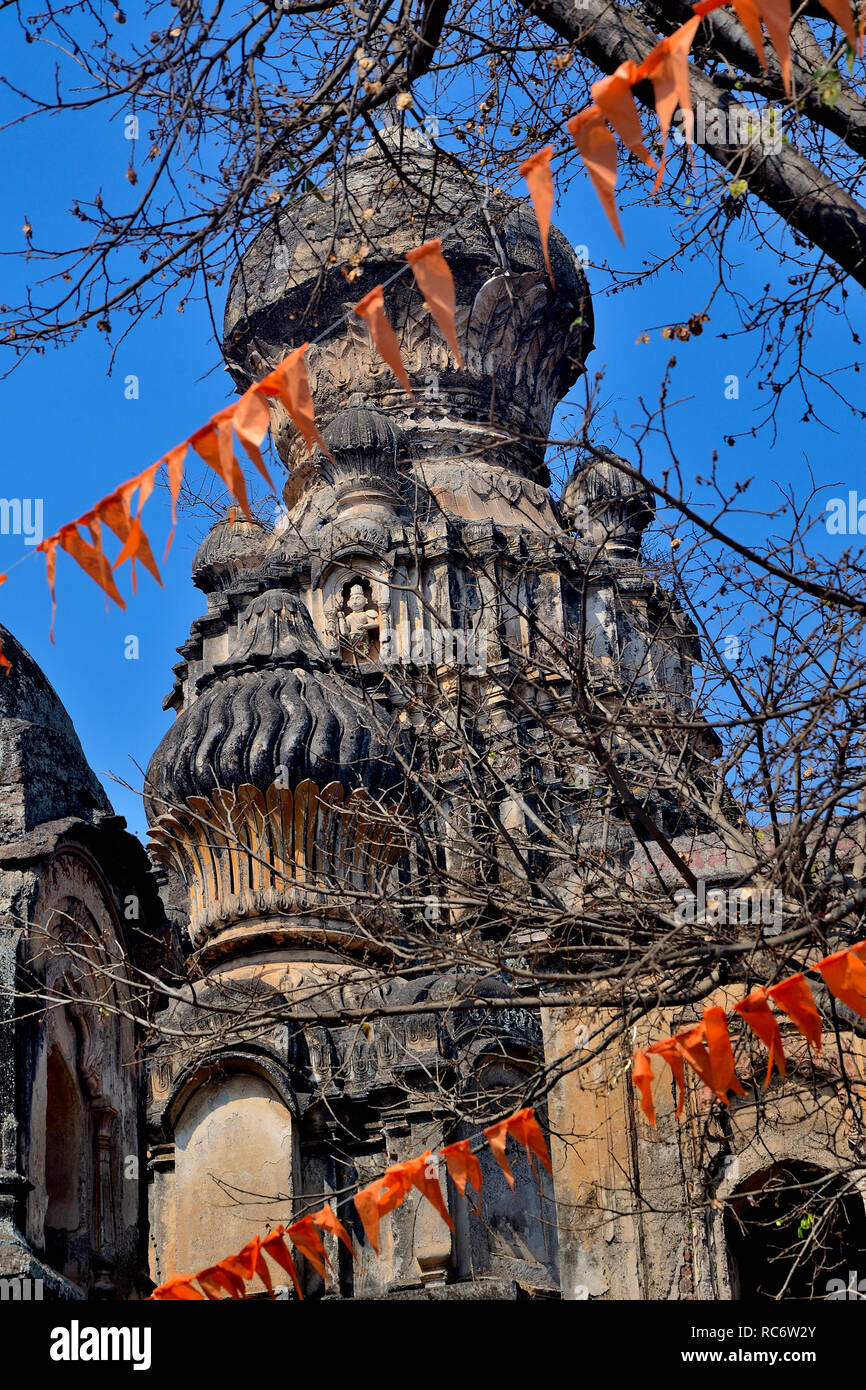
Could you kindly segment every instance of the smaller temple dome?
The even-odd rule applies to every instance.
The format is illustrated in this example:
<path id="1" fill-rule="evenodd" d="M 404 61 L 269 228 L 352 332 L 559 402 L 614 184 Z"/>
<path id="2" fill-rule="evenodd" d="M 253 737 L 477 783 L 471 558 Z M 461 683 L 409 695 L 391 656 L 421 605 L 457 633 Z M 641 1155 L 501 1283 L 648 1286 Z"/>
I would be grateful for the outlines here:
<path id="1" fill-rule="evenodd" d="M 87 762 L 67 711 L 39 666 L 9 631 L 0 625 L 0 645 L 11 666 L 7 673 L 0 672 L 0 841 L 13 840 L 48 821 L 74 817 L 92 822 L 100 815 L 111 815 L 113 811 L 102 787 Z"/>
<path id="2" fill-rule="evenodd" d="M 206 594 L 225 589 L 237 580 L 243 572 L 257 568 L 263 559 L 269 536 L 268 531 L 257 521 L 247 519 L 239 506 L 232 506 L 212 526 L 198 548 L 193 560 L 192 572 L 194 584 Z"/>

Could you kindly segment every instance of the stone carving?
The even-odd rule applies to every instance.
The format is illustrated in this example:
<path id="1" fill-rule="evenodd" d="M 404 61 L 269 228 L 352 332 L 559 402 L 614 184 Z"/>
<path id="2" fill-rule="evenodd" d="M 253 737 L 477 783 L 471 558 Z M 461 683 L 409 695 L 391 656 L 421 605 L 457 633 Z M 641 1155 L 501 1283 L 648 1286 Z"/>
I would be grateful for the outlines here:
<path id="1" fill-rule="evenodd" d="M 379 656 L 380 615 L 370 596 L 369 582 L 358 579 L 344 586 L 343 606 L 339 611 L 339 621 L 340 631 L 347 660 L 359 656 L 373 660 Z"/>

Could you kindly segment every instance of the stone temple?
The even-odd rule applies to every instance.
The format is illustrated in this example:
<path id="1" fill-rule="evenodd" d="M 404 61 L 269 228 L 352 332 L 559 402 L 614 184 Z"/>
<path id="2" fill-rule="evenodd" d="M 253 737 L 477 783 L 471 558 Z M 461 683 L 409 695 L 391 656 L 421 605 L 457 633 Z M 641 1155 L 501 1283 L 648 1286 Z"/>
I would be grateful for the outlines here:
<path id="1" fill-rule="evenodd" d="M 277 216 L 244 253 L 232 280 L 225 317 L 225 358 L 240 391 L 327 325 L 341 324 L 307 352 L 317 422 L 328 451 L 308 454 L 282 406 L 273 406 L 274 439 L 286 473 L 284 514 L 270 531 L 231 509 L 200 544 L 192 570 L 204 607 L 182 646 L 168 705 L 175 717 L 146 771 L 150 858 L 111 810 L 56 693 L 10 633 L 0 634 L 13 670 L 0 689 L 0 1271 L 7 1295 L 79 1298 L 137 1298 L 174 1273 L 196 1271 L 329 1197 L 357 1236 L 349 1196 L 391 1163 L 468 1134 L 534 1099 L 533 1078 L 605 1020 L 545 1001 L 512 970 L 478 970 L 459 885 L 476 884 L 466 766 L 452 713 L 463 704 L 503 844 L 491 882 L 526 904 L 525 961 L 534 960 L 533 876 L 572 904 L 586 890 L 576 869 L 551 868 L 533 822 L 555 814 L 575 865 L 594 850 L 623 887 L 673 873 L 640 823 L 646 807 L 704 883 L 730 882 L 743 867 L 686 806 L 680 787 L 707 781 L 717 745 L 700 729 L 674 757 L 664 728 L 690 709 L 696 634 L 641 558 L 652 503 L 602 449 L 554 490 L 545 458 L 554 408 L 584 371 L 594 332 L 588 284 L 565 237 L 551 230 L 552 290 L 530 206 L 494 191 L 484 199 L 461 168 L 422 146 L 401 152 L 401 181 L 388 138 L 351 163 L 337 185 Z M 636 1115 L 625 1040 L 581 1070 L 566 1069 L 539 1110 L 551 1130 L 552 1179 L 515 1157 L 513 1193 L 487 1151 L 480 1214 L 444 1185 L 455 1233 L 415 1194 L 383 1222 L 381 1259 L 334 1250 L 329 1298 L 740 1298 L 758 1286 L 767 1251 L 746 1220 L 758 1197 L 812 1172 L 830 1183 L 856 1155 L 857 1131 L 840 1077 L 827 1062 L 814 1108 L 779 1083 L 760 1113 L 736 1100 L 722 1122 L 697 1098 L 681 1122 L 661 1084 L 657 1132 Z M 600 841 L 587 756 L 557 757 L 550 729 L 575 721 L 575 682 L 556 652 L 578 651 L 592 708 L 611 709 L 622 693 L 658 715 L 654 767 L 616 772 L 626 808 Z M 407 249 L 438 235 L 456 279 L 459 369 L 409 275 L 394 279 L 385 293 L 415 396 L 404 393 L 347 307 L 401 269 Z M 639 1027 L 657 1038 L 697 1015 L 654 1011 Z M 795 1036 L 785 1038 L 794 1074 L 813 1065 Z M 318 1274 L 301 1263 L 308 1294 L 325 1293 Z M 542 958 L 555 973 L 561 945 L 548 941 Z M 862 1041 L 852 1036 L 852 1067 L 861 1067 Z M 420 818 L 407 786 L 428 796 Z"/>

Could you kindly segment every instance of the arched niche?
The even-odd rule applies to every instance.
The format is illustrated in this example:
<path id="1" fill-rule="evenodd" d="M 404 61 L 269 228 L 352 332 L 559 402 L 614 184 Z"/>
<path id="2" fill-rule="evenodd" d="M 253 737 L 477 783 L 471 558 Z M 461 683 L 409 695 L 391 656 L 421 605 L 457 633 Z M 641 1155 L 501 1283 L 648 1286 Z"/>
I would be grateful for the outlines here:
<path id="1" fill-rule="evenodd" d="M 474 1214 L 475 1200 L 470 1204 L 456 1200 L 450 1204 L 455 1218 L 456 1261 L 460 1277 L 507 1279 L 554 1294 L 559 1288 L 559 1262 L 556 1211 L 552 1180 L 537 1159 L 531 1165 L 525 1149 L 509 1140 L 506 1152 L 515 1183 L 511 1189 L 490 1147 L 484 1144 L 478 1154 L 482 1172 L 481 1212 Z M 497 1113 L 505 1114 L 517 1107 L 526 1082 L 526 1072 L 520 1060 L 490 1054 L 477 1060 L 475 1072 L 478 1090 L 503 1097 Z M 477 1134 L 477 1124 L 459 1125 L 452 1139 L 467 1138 Z"/>
<path id="2" fill-rule="evenodd" d="M 89 1243 L 88 1197 L 89 1177 L 86 1167 L 88 1122 L 81 1087 L 57 1044 L 50 1046 L 46 1062 L 45 1099 L 47 1130 L 43 1158 L 43 1175 L 45 1208 L 43 1229 L 46 1260 L 59 1272 L 78 1283 L 85 1271 L 78 1269 L 77 1248 L 82 1238 Z"/>
<path id="3" fill-rule="evenodd" d="M 850 1180 L 808 1161 L 778 1161 L 756 1172 L 734 1189 L 725 1206 L 724 1231 L 733 1298 L 748 1302 L 770 1299 L 827 1299 L 836 1287 L 847 1287 L 851 1271 L 860 1271 L 866 1246 L 866 1211 L 862 1194 L 852 1187 Z"/>
<path id="4" fill-rule="evenodd" d="M 213 1073 L 189 1094 L 175 1124 L 174 1204 L 175 1256 L 178 1269 L 194 1271 L 210 1265 L 241 1248 L 255 1233 L 263 1233 L 267 1224 L 289 1223 L 293 1217 L 291 1203 L 294 1137 L 291 1113 L 265 1076 L 245 1069 L 221 1073 Z"/>

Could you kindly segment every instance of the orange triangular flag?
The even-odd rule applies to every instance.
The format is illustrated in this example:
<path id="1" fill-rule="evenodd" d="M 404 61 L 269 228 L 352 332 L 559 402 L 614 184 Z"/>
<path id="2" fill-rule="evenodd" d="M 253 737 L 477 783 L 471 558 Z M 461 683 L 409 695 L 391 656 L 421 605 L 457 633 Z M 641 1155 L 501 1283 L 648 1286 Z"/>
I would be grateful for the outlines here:
<path id="1" fill-rule="evenodd" d="M 567 128 L 572 137 L 603 208 L 620 242 L 625 245 L 614 195 L 617 167 L 617 150 L 615 138 L 608 129 L 599 108 L 591 106 L 567 122 Z"/>
<path id="2" fill-rule="evenodd" d="M 249 520 L 251 516 L 243 473 L 234 455 L 231 416 L 232 406 L 214 414 L 209 422 L 190 437 L 188 443 L 211 468 L 220 476 L 229 492 L 239 503 Z"/>
<path id="3" fill-rule="evenodd" d="M 765 1088 L 769 1085 L 774 1064 L 781 1078 L 785 1078 L 785 1059 L 781 1035 L 778 1024 L 767 1002 L 767 991 L 762 987 L 757 987 L 743 1000 L 734 1006 L 735 1011 L 741 1015 L 748 1025 L 767 1047 L 769 1051 Z"/>
<path id="4" fill-rule="evenodd" d="M 304 438 L 308 453 L 312 454 L 312 446 L 315 441 L 326 454 L 327 450 L 315 424 L 312 397 L 304 359 L 309 343 L 304 343 L 287 357 L 254 388 L 264 395 L 278 397 Z"/>
<path id="5" fill-rule="evenodd" d="M 650 1124 L 656 1128 L 656 1117 L 652 1095 L 653 1072 L 649 1058 L 643 1050 L 637 1050 L 634 1055 L 632 1071 L 633 1083 L 640 1093 L 640 1107 Z"/>
<path id="6" fill-rule="evenodd" d="M 411 1184 L 428 1200 L 452 1231 L 454 1230 L 454 1225 L 444 1201 L 437 1171 L 438 1166 L 429 1149 L 422 1155 L 402 1165 Z"/>
<path id="7" fill-rule="evenodd" d="M 228 1292 L 233 1301 L 246 1298 L 244 1282 L 242 1277 L 226 1268 L 224 1261 L 201 1271 L 195 1276 L 210 1301 L 219 1300 L 223 1291 Z"/>
<path id="8" fill-rule="evenodd" d="M 536 214 L 544 257 L 551 284 L 555 288 L 555 283 L 550 263 L 548 243 L 550 225 L 555 195 L 550 161 L 553 154 L 553 146 L 549 145 L 531 156 L 521 164 L 518 171 L 526 180 Z"/>
<path id="9" fill-rule="evenodd" d="M 496 1160 L 503 1172 L 510 1187 L 514 1189 L 514 1178 L 506 1157 L 506 1142 L 509 1131 L 509 1120 L 504 1120 L 482 1131 L 487 1140 Z"/>
<path id="10" fill-rule="evenodd" d="M 249 458 L 268 484 L 271 489 L 276 490 L 260 451 L 260 447 L 269 429 L 270 419 L 266 402 L 255 384 L 247 390 L 235 405 L 232 420 L 235 432 Z"/>
<path id="11" fill-rule="evenodd" d="M 345 1228 L 328 1203 L 322 1209 L 313 1215 L 312 1219 L 316 1225 L 342 1242 L 354 1259 L 355 1253 L 351 1239 Z"/>
<path id="12" fill-rule="evenodd" d="M 307 1215 L 288 1227 L 285 1232 L 294 1245 L 300 1250 L 322 1277 L 326 1278 L 326 1263 L 330 1268 L 330 1262 L 312 1215 Z"/>
<path id="13" fill-rule="evenodd" d="M 392 370 L 408 394 L 414 399 L 414 395 L 401 357 L 398 339 L 385 313 L 383 286 L 380 284 L 375 287 L 354 306 L 354 312 L 366 322 L 373 344 L 381 357 Z"/>
<path id="14" fill-rule="evenodd" d="M 149 1297 L 153 1300 L 162 1301 L 176 1300 L 191 1301 L 197 1300 L 205 1301 L 204 1294 L 193 1287 L 193 1280 L 198 1276 L 190 1275 L 176 1275 L 155 1289 Z"/>
<path id="15" fill-rule="evenodd" d="M 674 1037 L 670 1040 L 684 1059 L 697 1074 L 700 1079 L 711 1091 L 715 1091 L 711 1060 L 703 1041 L 705 1035 L 704 1022 L 702 1021 Z"/>
<path id="16" fill-rule="evenodd" d="M 174 447 L 160 460 L 160 464 L 165 463 L 167 467 L 167 478 L 170 491 L 172 510 L 172 524 L 163 557 L 164 564 L 169 553 L 176 528 L 177 516 L 177 502 L 183 477 L 185 460 L 189 443 L 185 441 L 179 445 Z"/>
<path id="17" fill-rule="evenodd" d="M 766 70 L 767 64 L 763 46 L 763 37 L 757 8 L 753 0 L 732 0 L 734 9 L 748 36 L 762 65 Z M 696 14 L 702 17 L 727 4 L 729 0 L 703 0 L 692 7 Z"/>
<path id="18" fill-rule="evenodd" d="M 767 992 L 773 1003 L 789 1016 L 799 1030 L 816 1050 L 821 1050 L 821 1020 L 815 1005 L 814 999 L 802 973 L 798 973 L 769 988 Z"/>
<path id="19" fill-rule="evenodd" d="M 416 282 L 430 311 L 461 369 L 464 365 L 458 344 L 456 328 L 456 294 L 452 274 L 442 253 L 442 242 L 437 238 L 407 252 L 406 258 L 410 265 Z"/>
<path id="20" fill-rule="evenodd" d="M 146 535 L 140 525 L 140 519 L 143 506 L 153 490 L 155 475 L 161 465 L 156 463 L 135 478 L 123 485 L 94 507 L 94 513 L 114 534 L 121 542 L 123 548 L 112 568 L 117 569 L 128 557 L 131 561 L 132 591 L 136 592 L 135 559 L 139 559 L 161 586 L 162 580 Z M 130 499 L 136 488 L 140 490 L 139 503 L 135 520 L 131 518 Z"/>
<path id="21" fill-rule="evenodd" d="M 713 1078 L 713 1088 L 717 1097 L 722 1103 L 727 1104 L 727 1092 L 731 1090 L 740 1095 L 748 1094 L 736 1074 L 726 1010 L 719 1006 L 712 1006 L 703 1011 L 704 1030 Z"/>
<path id="22" fill-rule="evenodd" d="M 866 966 L 851 949 L 846 949 L 832 954 L 816 964 L 813 968 L 821 974 L 825 984 L 831 993 L 855 1013 L 862 1017 L 866 1017 Z"/>
<path id="23" fill-rule="evenodd" d="M 510 1186 L 514 1188 L 514 1179 L 506 1157 L 506 1140 L 508 1133 L 528 1150 L 531 1168 L 533 1152 L 541 1159 L 548 1171 L 552 1171 L 545 1141 L 534 1115 L 534 1109 L 527 1107 L 489 1128 L 482 1131 Z"/>
<path id="24" fill-rule="evenodd" d="M 273 1297 L 273 1291 L 270 1274 L 261 1254 L 261 1238 L 257 1235 L 248 1242 L 237 1255 L 230 1256 L 220 1262 L 219 1268 L 250 1282 L 257 1274 L 268 1291 Z"/>
<path id="25" fill-rule="evenodd" d="M 701 18 L 696 15 L 654 48 L 637 70 L 636 79 L 649 78 L 653 85 L 656 111 L 661 129 L 662 156 L 653 192 L 659 188 L 664 172 L 667 140 L 671 122 L 677 106 L 689 117 L 692 112 L 689 82 L 688 56 L 691 44 Z M 690 120 L 684 125 L 687 135 L 691 128 Z"/>
<path id="26" fill-rule="evenodd" d="M 126 605 L 115 584 L 110 565 L 101 548 L 86 541 L 79 533 L 77 521 L 62 528 L 53 539 L 59 546 L 74 559 L 82 569 L 120 608 L 125 610 Z"/>
<path id="27" fill-rule="evenodd" d="M 617 133 L 625 146 L 651 168 L 656 168 L 656 163 L 643 144 L 643 133 L 637 108 L 632 91 L 637 72 L 637 65 L 630 60 L 620 65 L 613 74 L 594 83 L 590 89 L 594 104 L 598 107 L 606 121 Z"/>
<path id="28" fill-rule="evenodd" d="M 674 1040 L 669 1038 L 656 1043 L 646 1049 L 648 1054 L 657 1055 L 670 1067 L 677 1089 L 677 1101 L 675 1111 L 675 1117 L 679 1117 L 683 1107 L 685 1096 L 685 1085 L 684 1062 L 682 1055 L 675 1045 Z"/>
<path id="29" fill-rule="evenodd" d="M 280 1225 L 261 1240 L 261 1249 L 264 1251 L 290 1275 L 299 1300 L 303 1300 L 304 1296 L 300 1284 L 292 1257 L 284 1239 L 284 1228 Z"/>
<path id="30" fill-rule="evenodd" d="M 535 1117 L 534 1108 L 526 1107 L 515 1113 L 507 1122 L 513 1138 L 527 1149 L 530 1165 L 534 1172 L 532 1157 L 533 1153 L 539 1159 L 548 1172 L 552 1174 L 552 1168 L 545 1138 Z"/>
<path id="31" fill-rule="evenodd" d="M 54 636 L 54 629 L 57 605 L 56 598 L 56 553 L 57 541 L 56 537 L 49 537 L 42 541 L 36 549 L 45 552 L 46 562 L 46 576 L 51 598 L 51 613 L 49 637 L 52 645 L 55 641 Z"/>
<path id="32" fill-rule="evenodd" d="M 471 1149 L 471 1140 L 465 1139 L 442 1148 L 439 1153 L 445 1160 L 449 1174 L 461 1196 L 465 1199 L 467 1181 L 473 1185 L 478 1196 L 478 1203 L 475 1214 L 479 1213 L 481 1206 L 480 1196 L 482 1183 L 482 1172 L 480 1162 Z"/>
<path id="33" fill-rule="evenodd" d="M 850 0 L 819 0 L 823 7 L 843 30 L 850 45 L 856 52 L 860 52 L 860 39 L 857 34 L 853 20 L 853 13 Z"/>
<path id="34" fill-rule="evenodd" d="M 791 93 L 791 67 L 790 32 L 792 19 L 790 0 L 756 0 L 756 7 L 772 41 L 780 66 L 784 86 L 789 97 Z"/>
<path id="35" fill-rule="evenodd" d="M 358 1192 L 353 1199 L 361 1219 L 367 1240 L 378 1256 L 378 1230 L 380 1219 L 401 1205 L 412 1184 L 405 1173 L 404 1165 L 395 1165 L 386 1171 L 385 1175 Z"/>

